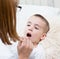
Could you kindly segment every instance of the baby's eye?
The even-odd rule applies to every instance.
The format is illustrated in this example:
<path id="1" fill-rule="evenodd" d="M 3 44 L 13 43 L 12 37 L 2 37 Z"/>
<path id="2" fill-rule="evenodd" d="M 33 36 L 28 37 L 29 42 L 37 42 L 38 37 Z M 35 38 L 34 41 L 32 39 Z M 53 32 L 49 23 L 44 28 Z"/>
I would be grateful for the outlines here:
<path id="1" fill-rule="evenodd" d="M 38 26 L 37 28 L 36 26 L 35 29 L 39 30 Z"/>
<path id="2" fill-rule="evenodd" d="M 32 26 L 29 24 L 27 24 L 27 26 Z"/>

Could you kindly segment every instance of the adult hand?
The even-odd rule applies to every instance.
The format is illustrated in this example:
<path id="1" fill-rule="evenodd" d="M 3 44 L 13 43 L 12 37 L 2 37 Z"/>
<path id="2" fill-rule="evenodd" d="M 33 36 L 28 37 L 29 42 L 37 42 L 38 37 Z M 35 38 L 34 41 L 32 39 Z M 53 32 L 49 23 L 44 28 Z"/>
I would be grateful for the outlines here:
<path id="1" fill-rule="evenodd" d="M 30 42 L 32 41 L 27 38 L 20 38 L 21 41 L 19 42 L 17 47 L 19 59 L 29 59 L 30 54 L 32 51 L 34 47 L 32 42 Z"/>

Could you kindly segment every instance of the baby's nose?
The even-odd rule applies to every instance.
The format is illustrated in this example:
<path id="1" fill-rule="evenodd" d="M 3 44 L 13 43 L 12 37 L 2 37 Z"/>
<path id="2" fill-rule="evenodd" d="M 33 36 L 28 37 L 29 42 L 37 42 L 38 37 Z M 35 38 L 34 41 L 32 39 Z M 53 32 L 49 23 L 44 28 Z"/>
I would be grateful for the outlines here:
<path id="1" fill-rule="evenodd" d="M 31 29 L 27 29 L 30 31 L 34 30 L 30 28 Z"/>
<path id="2" fill-rule="evenodd" d="M 31 26 L 29 29 L 29 31 L 33 31 L 33 27 Z"/>

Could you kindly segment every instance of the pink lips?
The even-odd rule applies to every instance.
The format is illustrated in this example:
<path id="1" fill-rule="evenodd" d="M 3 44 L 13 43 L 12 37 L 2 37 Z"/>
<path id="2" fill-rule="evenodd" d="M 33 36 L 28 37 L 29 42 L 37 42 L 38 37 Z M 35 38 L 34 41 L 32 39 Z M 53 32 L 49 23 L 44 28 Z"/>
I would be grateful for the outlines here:
<path id="1" fill-rule="evenodd" d="M 27 37 L 31 37 L 31 34 L 29 33 L 27 33 Z"/>

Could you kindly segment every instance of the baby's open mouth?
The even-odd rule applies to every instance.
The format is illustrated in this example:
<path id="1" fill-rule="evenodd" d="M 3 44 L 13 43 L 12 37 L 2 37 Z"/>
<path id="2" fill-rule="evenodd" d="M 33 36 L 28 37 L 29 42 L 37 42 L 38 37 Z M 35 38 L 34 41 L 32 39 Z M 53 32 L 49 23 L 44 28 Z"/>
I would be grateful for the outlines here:
<path id="1" fill-rule="evenodd" d="M 27 33 L 27 37 L 31 37 L 31 34 L 29 33 Z"/>

